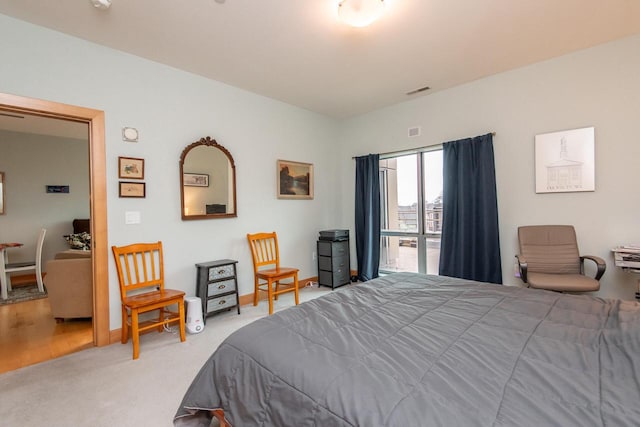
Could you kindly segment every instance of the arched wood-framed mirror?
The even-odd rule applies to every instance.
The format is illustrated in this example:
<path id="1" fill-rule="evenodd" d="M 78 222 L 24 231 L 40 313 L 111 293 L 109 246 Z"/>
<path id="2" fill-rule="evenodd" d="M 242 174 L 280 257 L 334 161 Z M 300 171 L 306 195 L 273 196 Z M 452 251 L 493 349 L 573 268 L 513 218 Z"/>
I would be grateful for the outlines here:
<path id="1" fill-rule="evenodd" d="M 183 220 L 206 219 L 237 217 L 235 165 L 233 158 L 229 151 L 208 136 L 191 144 L 184 149 L 181 155 L 180 164 L 181 214 Z"/>

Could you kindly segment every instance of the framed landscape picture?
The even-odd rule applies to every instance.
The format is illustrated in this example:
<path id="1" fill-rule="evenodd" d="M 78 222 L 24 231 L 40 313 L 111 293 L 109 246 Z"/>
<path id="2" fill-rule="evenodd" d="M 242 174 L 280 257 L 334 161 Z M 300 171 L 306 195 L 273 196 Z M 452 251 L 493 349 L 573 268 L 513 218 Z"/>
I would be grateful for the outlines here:
<path id="1" fill-rule="evenodd" d="M 313 164 L 283 160 L 277 160 L 277 197 L 280 199 L 313 199 L 313 184 L 314 180 L 313 169 Z"/>
<path id="2" fill-rule="evenodd" d="M 123 157 L 118 157 L 119 171 L 119 178 L 130 179 L 144 179 L 144 159 L 139 158 Z"/>
<path id="3" fill-rule="evenodd" d="M 145 183 L 137 182 L 130 182 L 120 181 L 119 184 L 119 197 L 126 198 L 145 198 L 146 188 Z"/>

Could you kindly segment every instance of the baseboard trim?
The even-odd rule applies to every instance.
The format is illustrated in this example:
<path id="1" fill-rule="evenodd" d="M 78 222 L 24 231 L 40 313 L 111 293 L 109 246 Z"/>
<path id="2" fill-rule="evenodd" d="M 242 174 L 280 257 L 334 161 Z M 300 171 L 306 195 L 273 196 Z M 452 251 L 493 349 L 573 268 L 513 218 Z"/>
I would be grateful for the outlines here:
<path id="1" fill-rule="evenodd" d="M 122 328 L 110 330 L 110 344 L 118 343 L 122 342 L 121 341 Z M 241 295 L 240 294 L 239 299 L 240 306 L 248 305 L 249 304 L 253 304 L 254 293 L 249 294 Z M 302 279 L 299 280 L 299 288 L 303 288 L 310 284 L 318 281 L 318 276 Z M 259 300 L 267 300 L 267 296 L 264 292 L 259 294 Z M 143 332 L 142 334 L 153 332 L 156 331 L 152 329 Z"/>

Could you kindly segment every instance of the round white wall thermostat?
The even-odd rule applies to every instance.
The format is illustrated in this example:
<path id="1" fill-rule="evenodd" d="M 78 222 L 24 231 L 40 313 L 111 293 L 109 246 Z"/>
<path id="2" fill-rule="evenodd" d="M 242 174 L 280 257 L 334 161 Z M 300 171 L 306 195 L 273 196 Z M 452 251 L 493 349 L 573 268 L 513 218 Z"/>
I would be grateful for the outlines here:
<path id="1" fill-rule="evenodd" d="M 138 140 L 139 135 L 137 129 L 129 127 L 125 127 L 124 129 L 123 127 L 123 140 L 133 142 L 137 142 Z"/>

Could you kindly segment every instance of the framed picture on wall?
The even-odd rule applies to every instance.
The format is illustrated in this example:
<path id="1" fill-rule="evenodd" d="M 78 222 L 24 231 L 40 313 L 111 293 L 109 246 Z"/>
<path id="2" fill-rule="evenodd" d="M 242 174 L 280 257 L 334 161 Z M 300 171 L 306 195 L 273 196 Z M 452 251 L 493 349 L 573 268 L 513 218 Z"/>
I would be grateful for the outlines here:
<path id="1" fill-rule="evenodd" d="M 313 172 L 313 164 L 283 160 L 277 160 L 277 198 L 282 199 L 313 199 L 314 195 L 313 190 L 314 177 Z"/>
<path id="2" fill-rule="evenodd" d="M 188 186 L 205 187 L 209 187 L 209 174 L 183 173 L 183 185 Z"/>
<path id="3" fill-rule="evenodd" d="M 535 183 L 536 193 L 578 192 L 595 191 L 595 132 L 594 127 L 578 129 L 535 135 Z"/>
<path id="4" fill-rule="evenodd" d="M 119 169 L 119 173 L 118 177 L 122 179 L 144 179 L 144 159 L 139 158 L 123 157 L 118 158 Z"/>
<path id="5" fill-rule="evenodd" d="M 130 182 L 120 181 L 119 184 L 119 197 L 126 198 L 144 198 L 146 193 L 146 188 L 145 183 L 137 182 Z"/>

